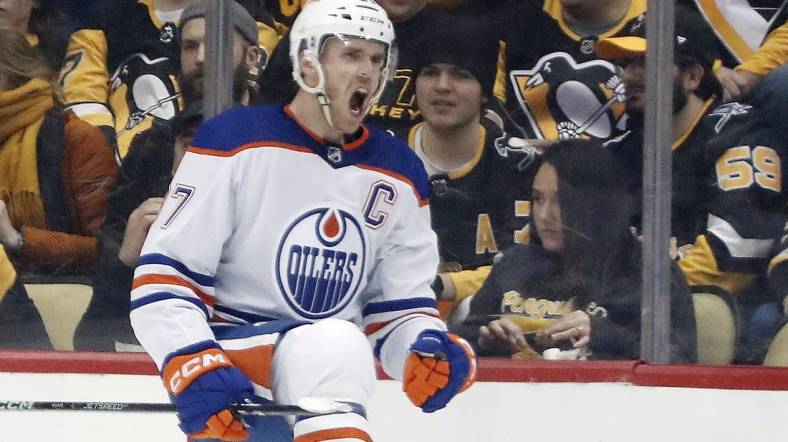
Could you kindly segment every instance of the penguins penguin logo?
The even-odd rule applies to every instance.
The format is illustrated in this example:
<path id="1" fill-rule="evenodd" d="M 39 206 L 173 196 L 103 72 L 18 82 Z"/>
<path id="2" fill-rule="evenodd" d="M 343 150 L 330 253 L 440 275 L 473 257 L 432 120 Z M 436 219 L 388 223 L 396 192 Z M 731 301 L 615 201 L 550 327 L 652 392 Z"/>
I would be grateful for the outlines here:
<path id="1" fill-rule="evenodd" d="M 123 129 L 124 131 L 133 129 L 149 116 L 164 120 L 168 120 L 174 117 L 178 111 L 177 97 L 179 96 L 171 79 L 169 73 L 174 72 L 171 59 L 165 57 L 157 58 L 152 60 L 143 54 L 139 53 L 127 58 L 118 68 L 110 80 L 111 89 L 114 91 L 122 87 L 127 88 L 125 94 L 128 114 L 119 113 L 119 117 L 126 116 L 126 123 Z"/>
<path id="2" fill-rule="evenodd" d="M 509 76 L 520 108 L 539 137 L 550 139 L 592 138 L 605 140 L 610 137 L 624 114 L 625 108 L 625 88 L 615 65 L 603 60 L 594 60 L 578 64 L 569 54 L 561 52 L 546 55 L 537 62 L 532 70 L 513 70 Z"/>

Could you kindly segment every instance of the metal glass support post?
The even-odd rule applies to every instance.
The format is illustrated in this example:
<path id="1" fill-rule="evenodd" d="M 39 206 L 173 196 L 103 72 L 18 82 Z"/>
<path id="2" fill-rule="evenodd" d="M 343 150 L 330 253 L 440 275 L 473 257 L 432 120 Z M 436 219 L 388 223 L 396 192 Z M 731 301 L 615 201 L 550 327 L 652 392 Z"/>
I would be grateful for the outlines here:
<path id="1" fill-rule="evenodd" d="M 233 31 L 230 19 L 230 5 L 227 0 L 213 0 L 206 11 L 206 20 L 204 74 L 204 85 L 203 110 L 205 119 L 211 118 L 232 106 L 233 58 Z"/>
<path id="2" fill-rule="evenodd" d="M 674 24 L 674 0 L 648 0 L 647 13 L 646 97 L 643 159 L 644 163 L 643 188 L 643 237 L 641 358 L 650 362 L 669 363 L 670 349 L 670 284 L 671 264 L 669 255 L 671 199 L 671 168 Z"/>

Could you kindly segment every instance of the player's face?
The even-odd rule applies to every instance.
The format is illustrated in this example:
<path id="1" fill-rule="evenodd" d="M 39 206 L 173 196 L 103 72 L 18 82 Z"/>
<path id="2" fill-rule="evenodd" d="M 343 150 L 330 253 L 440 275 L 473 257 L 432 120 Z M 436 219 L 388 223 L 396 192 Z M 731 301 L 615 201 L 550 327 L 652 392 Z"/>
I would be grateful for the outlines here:
<path id="1" fill-rule="evenodd" d="M 355 38 L 345 38 L 341 39 L 332 37 L 328 39 L 320 57 L 320 61 L 325 77 L 325 90 L 330 102 L 332 122 L 335 128 L 341 132 L 349 134 L 355 132 L 361 124 L 373 94 L 382 80 L 381 72 L 386 60 L 386 55 L 384 47 L 381 43 Z M 310 78 L 305 78 L 308 84 L 312 84 Z"/>
<path id="2" fill-rule="evenodd" d="M 38 6 L 38 0 L 0 0 L 0 19 L 4 19 L 18 29 L 27 31 L 27 27 L 33 8 Z"/>
<path id="3" fill-rule="evenodd" d="M 635 57 L 637 58 L 625 59 L 620 63 L 623 67 L 622 77 L 625 87 L 627 99 L 626 107 L 628 112 L 639 114 L 643 113 L 645 105 L 645 83 L 646 79 L 645 62 L 645 57 Z"/>
<path id="4" fill-rule="evenodd" d="M 426 4 L 428 0 L 378 0 L 378 3 L 386 12 L 391 21 L 396 22 L 402 22 L 408 20 L 422 10 Z"/>
<path id="5" fill-rule="evenodd" d="M 417 77 L 416 90 L 418 106 L 427 123 L 433 126 L 443 128 L 453 128 L 462 127 L 472 122 L 478 122 L 481 104 L 481 85 L 471 72 L 452 64 L 436 63 L 423 68 Z"/>
<path id="6" fill-rule="evenodd" d="M 182 87 L 187 93 L 197 97 L 202 96 L 203 90 L 203 66 L 205 59 L 205 34 L 206 24 L 205 19 L 201 17 L 197 17 L 186 22 L 181 30 L 181 54 L 180 58 L 181 64 L 181 77 Z M 235 30 L 233 44 L 233 65 L 238 66 L 244 62 L 243 38 Z"/>
<path id="7" fill-rule="evenodd" d="M 532 204 L 531 208 L 534 225 L 545 250 L 556 253 L 561 251 L 563 246 L 563 228 L 561 218 L 561 212 L 558 187 L 558 179 L 555 167 L 548 163 L 544 163 L 540 167 L 534 179 L 532 191 Z"/>

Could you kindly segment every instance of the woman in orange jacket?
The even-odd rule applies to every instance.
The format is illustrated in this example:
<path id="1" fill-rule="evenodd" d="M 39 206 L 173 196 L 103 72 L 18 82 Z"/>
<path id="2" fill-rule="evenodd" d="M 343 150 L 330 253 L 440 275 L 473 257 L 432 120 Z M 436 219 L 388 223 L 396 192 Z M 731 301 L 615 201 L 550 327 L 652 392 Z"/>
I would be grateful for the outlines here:
<path id="1" fill-rule="evenodd" d="M 88 271 L 97 258 L 97 244 L 93 232 L 99 228 L 105 211 L 107 194 L 116 178 L 117 167 L 111 148 L 99 130 L 79 120 L 70 112 L 64 112 L 57 99 L 55 90 L 49 79 L 53 77 L 47 64 L 25 38 L 24 34 L 5 24 L 0 26 L 0 84 L 0 242 L 9 253 L 18 271 L 49 273 L 76 273 Z"/>

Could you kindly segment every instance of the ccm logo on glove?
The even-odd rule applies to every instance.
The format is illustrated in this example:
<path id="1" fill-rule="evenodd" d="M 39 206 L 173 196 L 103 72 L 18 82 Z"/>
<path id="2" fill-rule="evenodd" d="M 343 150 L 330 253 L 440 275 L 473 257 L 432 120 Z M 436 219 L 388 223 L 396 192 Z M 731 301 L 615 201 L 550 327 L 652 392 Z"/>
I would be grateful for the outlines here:
<path id="1" fill-rule="evenodd" d="M 167 366 L 164 375 L 166 386 L 172 394 L 178 394 L 190 384 L 194 379 L 207 372 L 220 367 L 229 367 L 233 365 L 222 351 L 214 348 L 195 354 L 177 357 L 173 358 Z"/>

